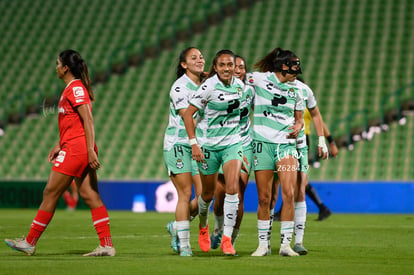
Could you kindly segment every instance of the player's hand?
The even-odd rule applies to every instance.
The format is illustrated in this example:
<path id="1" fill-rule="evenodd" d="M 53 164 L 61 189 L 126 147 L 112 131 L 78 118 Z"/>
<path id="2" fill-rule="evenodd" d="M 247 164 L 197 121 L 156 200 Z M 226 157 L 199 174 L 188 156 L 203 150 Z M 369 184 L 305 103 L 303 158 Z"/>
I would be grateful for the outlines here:
<path id="1" fill-rule="evenodd" d="M 331 142 L 330 145 L 330 151 L 331 151 L 330 153 L 333 158 L 335 158 L 336 157 L 338 153 L 338 149 L 335 143 L 336 142 Z"/>
<path id="2" fill-rule="evenodd" d="M 190 147 L 192 147 L 192 156 L 193 160 L 198 161 L 196 162 L 201 162 L 205 158 L 203 153 L 199 145 L 198 144 L 194 144 Z"/>
<path id="3" fill-rule="evenodd" d="M 52 149 L 50 151 L 48 155 L 48 160 L 50 163 L 54 163 L 55 160 L 59 153 L 61 149 L 59 144 L 57 145 Z"/>
<path id="4" fill-rule="evenodd" d="M 288 130 L 292 130 L 291 131 L 287 137 L 289 139 L 296 139 L 300 132 L 301 128 L 302 128 L 300 124 L 294 124 L 294 125 L 288 128 Z"/>
<path id="5" fill-rule="evenodd" d="M 248 169 L 249 163 L 245 155 L 243 155 L 242 168 L 242 170 L 246 172 L 248 175 L 249 173 Z"/>
<path id="6" fill-rule="evenodd" d="M 322 157 L 324 159 L 328 159 L 328 150 L 327 146 L 325 142 L 325 137 L 323 136 L 319 136 L 318 149 L 319 157 Z"/>
<path id="7" fill-rule="evenodd" d="M 90 167 L 95 170 L 99 169 L 101 165 L 100 164 L 98 160 L 98 158 L 96 152 L 93 150 L 88 150 L 88 162 Z"/>

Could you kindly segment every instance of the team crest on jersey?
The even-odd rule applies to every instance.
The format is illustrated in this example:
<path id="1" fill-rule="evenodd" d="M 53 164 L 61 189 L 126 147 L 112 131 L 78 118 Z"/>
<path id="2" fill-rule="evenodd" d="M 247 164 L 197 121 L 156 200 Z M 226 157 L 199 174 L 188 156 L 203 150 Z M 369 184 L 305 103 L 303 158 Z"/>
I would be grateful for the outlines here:
<path id="1" fill-rule="evenodd" d="M 238 95 L 241 99 L 242 95 L 242 89 L 240 88 L 238 88 Z"/>
<path id="2" fill-rule="evenodd" d="M 253 83 L 254 81 L 253 76 L 249 76 L 248 81 L 249 83 Z"/>
<path id="3" fill-rule="evenodd" d="M 178 169 L 182 169 L 184 166 L 183 161 L 180 159 L 178 159 L 176 165 L 176 166 Z"/>
<path id="4" fill-rule="evenodd" d="M 64 160 L 66 155 L 66 152 L 61 150 L 58 155 L 56 159 L 55 160 L 55 164 L 53 164 L 57 167 L 59 167 L 60 164 L 63 163 Z"/>
<path id="5" fill-rule="evenodd" d="M 257 166 L 258 164 L 258 160 L 256 156 L 254 158 L 254 166 Z"/>
<path id="6" fill-rule="evenodd" d="M 296 96 L 295 89 L 293 88 L 289 88 L 288 92 L 288 96 L 292 98 L 296 98 Z"/>
<path id="7" fill-rule="evenodd" d="M 202 169 L 207 170 L 208 169 L 208 165 L 204 159 L 202 162 Z"/>

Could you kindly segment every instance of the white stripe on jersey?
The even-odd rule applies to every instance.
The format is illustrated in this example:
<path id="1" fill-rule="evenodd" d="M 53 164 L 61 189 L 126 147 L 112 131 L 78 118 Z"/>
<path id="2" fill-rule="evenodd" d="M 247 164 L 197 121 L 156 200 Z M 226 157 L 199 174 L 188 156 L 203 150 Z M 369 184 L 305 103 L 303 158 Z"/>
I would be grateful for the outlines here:
<path id="1" fill-rule="evenodd" d="M 183 120 L 179 113 L 179 110 L 186 109 L 189 105 L 189 101 L 193 94 L 199 86 L 195 83 L 185 74 L 177 79 L 172 86 L 170 90 L 170 106 L 169 121 L 164 137 L 164 150 L 170 151 L 176 143 L 187 144 L 189 143 Z"/>
<path id="2" fill-rule="evenodd" d="M 203 116 L 197 125 L 196 133 L 199 144 L 204 147 L 212 150 L 216 150 L 224 148 L 229 145 L 235 144 L 241 141 L 240 132 L 240 102 L 242 94 L 243 84 L 239 79 L 233 77 L 231 85 L 224 85 L 219 79 L 216 74 L 203 83 L 190 100 L 190 103 L 202 111 Z"/>

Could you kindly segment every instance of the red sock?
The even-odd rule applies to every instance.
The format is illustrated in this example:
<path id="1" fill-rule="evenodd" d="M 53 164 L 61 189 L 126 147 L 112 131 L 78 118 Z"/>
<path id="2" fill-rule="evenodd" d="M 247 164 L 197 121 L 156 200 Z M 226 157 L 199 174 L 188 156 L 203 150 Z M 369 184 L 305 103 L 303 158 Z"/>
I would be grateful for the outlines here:
<path id="1" fill-rule="evenodd" d="M 109 221 L 109 217 L 105 206 L 102 206 L 91 210 L 93 223 L 99 237 L 101 246 L 108 246 L 112 247 L 113 246 L 110 232 Z"/>
<path id="2" fill-rule="evenodd" d="M 33 221 L 31 225 L 31 228 L 27 237 L 26 236 L 26 240 L 29 244 L 33 245 L 37 245 L 36 244 L 41 235 L 45 230 L 47 226 L 50 222 L 54 214 L 54 213 L 47 212 L 42 210 L 38 210 L 37 214 Z"/>
<path id="3" fill-rule="evenodd" d="M 72 201 L 70 205 L 68 206 L 71 207 L 73 209 L 75 209 L 77 205 L 78 201 L 79 200 L 73 197 L 71 197 L 72 199 Z"/>
<path id="4" fill-rule="evenodd" d="M 69 191 L 66 191 L 63 193 L 63 197 L 65 202 L 67 206 L 72 207 L 73 203 L 73 199 Z"/>

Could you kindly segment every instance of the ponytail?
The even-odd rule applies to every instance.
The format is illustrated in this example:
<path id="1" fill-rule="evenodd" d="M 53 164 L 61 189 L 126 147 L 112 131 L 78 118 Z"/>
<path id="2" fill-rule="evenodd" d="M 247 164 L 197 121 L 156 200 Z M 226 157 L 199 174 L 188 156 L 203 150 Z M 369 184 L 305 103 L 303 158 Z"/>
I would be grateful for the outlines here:
<path id="1" fill-rule="evenodd" d="M 66 50 L 59 53 L 59 58 L 63 65 L 67 65 L 75 78 L 80 79 L 82 83 L 85 87 L 87 89 L 90 100 L 94 102 L 94 96 L 91 81 L 88 70 L 87 64 L 82 58 L 79 53 L 73 50 Z"/>
<path id="2" fill-rule="evenodd" d="M 292 51 L 288 50 L 283 50 L 282 48 L 278 47 L 277 47 L 259 61 L 253 65 L 255 68 L 259 69 L 260 72 L 281 72 L 283 67 L 282 66 L 282 65 L 291 60 L 297 58 L 297 57 Z"/>

